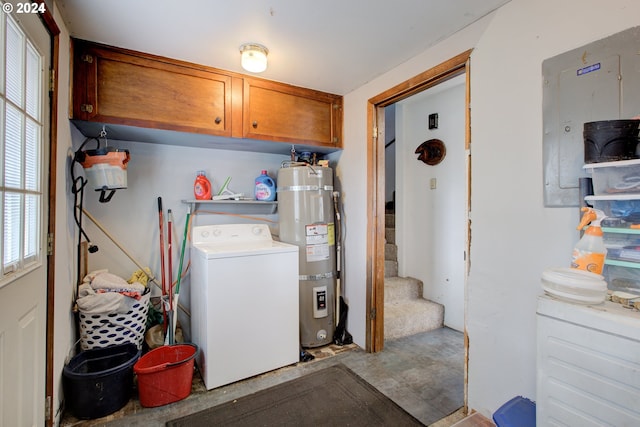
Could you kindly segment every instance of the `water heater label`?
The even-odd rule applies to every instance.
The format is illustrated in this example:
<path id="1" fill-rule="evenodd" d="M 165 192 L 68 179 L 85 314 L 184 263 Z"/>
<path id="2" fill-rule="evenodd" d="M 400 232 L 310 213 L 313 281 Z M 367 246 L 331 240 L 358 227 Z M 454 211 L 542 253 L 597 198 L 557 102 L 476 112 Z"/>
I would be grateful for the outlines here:
<path id="1" fill-rule="evenodd" d="M 306 245 L 306 262 L 312 262 L 323 261 L 328 260 L 330 256 L 329 245 L 325 243 L 323 244 Z"/>
<path id="2" fill-rule="evenodd" d="M 314 262 L 328 260 L 330 255 L 329 248 L 329 226 L 326 224 L 310 224 L 305 227 L 306 241 L 306 256 L 307 262 Z"/>
<path id="3" fill-rule="evenodd" d="M 314 239 L 315 238 L 324 238 L 327 242 L 328 230 L 328 224 L 312 224 L 306 226 L 306 231 L 307 241 L 308 243 L 310 238 Z"/>

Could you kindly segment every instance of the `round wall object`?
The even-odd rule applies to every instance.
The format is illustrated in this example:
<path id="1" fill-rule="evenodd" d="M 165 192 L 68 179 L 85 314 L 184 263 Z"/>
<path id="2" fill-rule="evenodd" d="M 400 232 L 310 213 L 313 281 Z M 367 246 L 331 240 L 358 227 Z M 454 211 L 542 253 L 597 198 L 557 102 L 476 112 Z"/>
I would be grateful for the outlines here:
<path id="1" fill-rule="evenodd" d="M 426 141 L 419 145 L 415 151 L 415 153 L 419 155 L 417 159 L 429 165 L 436 165 L 440 163 L 444 158 L 446 154 L 446 148 L 444 144 L 441 140 L 437 139 L 431 139 Z"/>

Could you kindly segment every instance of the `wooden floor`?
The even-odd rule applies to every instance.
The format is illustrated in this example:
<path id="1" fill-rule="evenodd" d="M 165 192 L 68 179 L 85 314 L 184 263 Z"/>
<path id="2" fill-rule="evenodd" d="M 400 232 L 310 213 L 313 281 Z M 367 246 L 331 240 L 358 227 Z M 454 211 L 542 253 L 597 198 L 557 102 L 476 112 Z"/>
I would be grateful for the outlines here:
<path id="1" fill-rule="evenodd" d="M 451 425 L 451 427 L 495 427 L 495 424 L 490 420 L 479 413 L 474 413 Z M 432 427 L 441 427 L 437 423 Z"/>
<path id="2" fill-rule="evenodd" d="M 470 417 L 469 422 L 474 424 L 455 424 L 466 420 L 460 409 L 464 403 L 464 339 L 462 333 L 446 328 L 436 330 L 385 342 L 385 349 L 379 353 L 368 353 L 354 345 L 346 347 L 331 346 L 313 350 L 315 358 L 312 362 L 303 362 L 225 386 L 207 391 L 198 374 L 194 375 L 194 383 L 191 395 L 182 401 L 156 408 L 144 408 L 140 406 L 135 390 L 129 403 L 122 409 L 101 419 L 91 420 L 77 420 L 70 414 L 64 414 L 60 424 L 64 427 L 117 426 L 164 426 L 167 421 L 225 402 L 292 379 L 337 363 L 342 363 L 414 416 L 424 424 L 436 427 L 460 426 L 465 427 L 494 425 L 477 423 L 479 417 Z M 259 357 L 259 349 L 255 355 Z"/>

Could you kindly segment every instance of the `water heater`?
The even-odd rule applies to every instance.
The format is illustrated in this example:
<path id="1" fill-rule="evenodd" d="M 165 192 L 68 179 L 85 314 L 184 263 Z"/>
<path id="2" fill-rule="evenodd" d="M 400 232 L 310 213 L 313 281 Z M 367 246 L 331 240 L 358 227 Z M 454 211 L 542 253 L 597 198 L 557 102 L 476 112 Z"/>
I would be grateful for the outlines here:
<path id="1" fill-rule="evenodd" d="M 279 221 L 279 236 L 281 241 L 299 246 L 299 257 L 300 341 L 302 347 L 309 348 L 325 345 L 332 341 L 335 326 L 334 319 L 336 279 L 337 274 L 336 267 L 334 216 L 332 197 L 333 189 L 333 172 L 332 168 L 293 163 L 289 166 L 281 168 L 278 173 L 277 182 L 277 190 Z"/>

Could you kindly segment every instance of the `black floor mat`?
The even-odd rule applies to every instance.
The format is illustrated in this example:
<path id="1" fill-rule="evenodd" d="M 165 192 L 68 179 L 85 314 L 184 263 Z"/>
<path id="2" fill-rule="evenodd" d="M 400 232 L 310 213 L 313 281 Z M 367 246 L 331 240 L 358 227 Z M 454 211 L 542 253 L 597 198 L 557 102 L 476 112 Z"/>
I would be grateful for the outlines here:
<path id="1" fill-rule="evenodd" d="M 352 426 L 422 426 L 420 422 L 345 366 L 338 364 L 269 388 L 205 410 L 167 422 L 167 427 L 242 426 Z"/>

